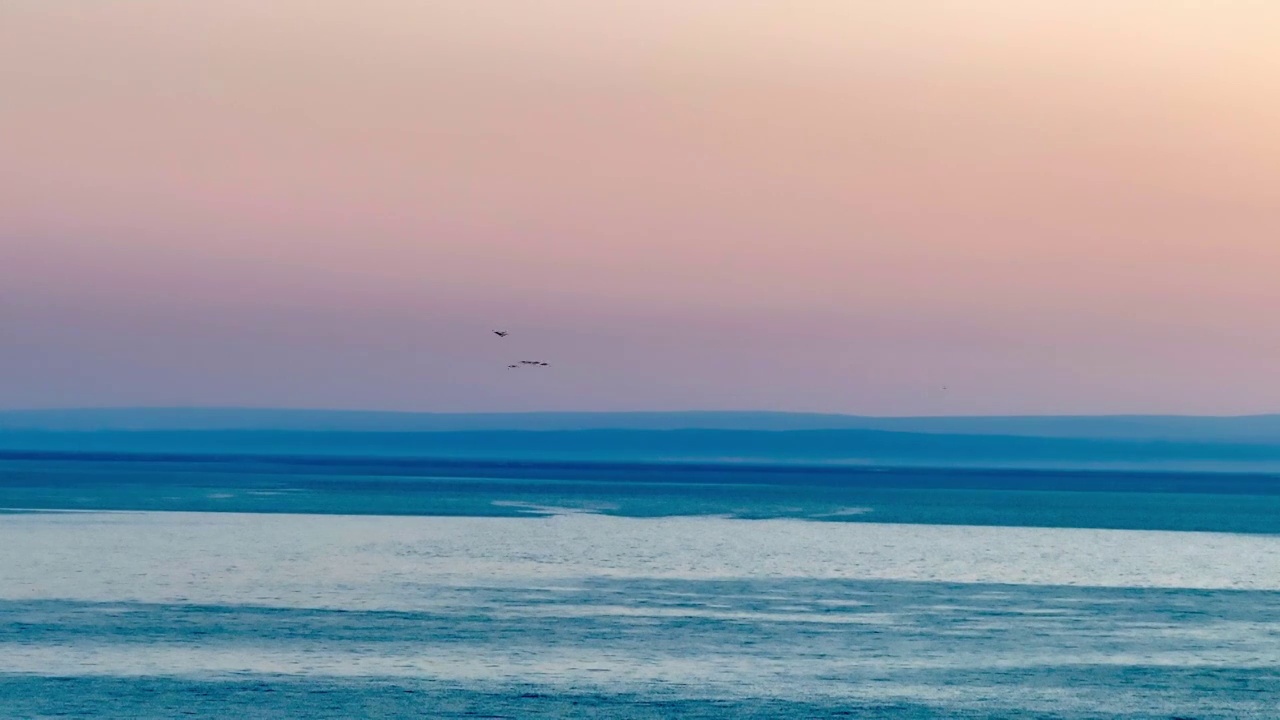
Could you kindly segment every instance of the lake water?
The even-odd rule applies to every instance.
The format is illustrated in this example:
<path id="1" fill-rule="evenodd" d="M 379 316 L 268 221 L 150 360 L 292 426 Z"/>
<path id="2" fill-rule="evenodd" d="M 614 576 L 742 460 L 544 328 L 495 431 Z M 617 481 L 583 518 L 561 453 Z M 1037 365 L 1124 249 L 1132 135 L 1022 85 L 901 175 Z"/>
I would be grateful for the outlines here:
<path id="1" fill-rule="evenodd" d="M 332 471 L 273 466 L 14 460 L 0 465 L 0 572 L 0 717 L 244 718 L 468 717 L 1276 718 L 1280 686 L 1280 547 L 1272 479 L 1200 477 L 854 473 L 799 481 L 722 468 L 714 477 L 679 477 L 681 471 L 600 470 L 595 481 L 539 467 L 454 473 L 362 468 Z"/>

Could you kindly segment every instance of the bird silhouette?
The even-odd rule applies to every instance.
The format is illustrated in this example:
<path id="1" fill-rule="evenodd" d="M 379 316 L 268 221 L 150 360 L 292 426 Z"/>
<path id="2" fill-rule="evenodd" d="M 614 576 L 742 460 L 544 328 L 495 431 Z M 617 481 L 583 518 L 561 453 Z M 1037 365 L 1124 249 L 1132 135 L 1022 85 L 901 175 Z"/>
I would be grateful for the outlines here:
<path id="1" fill-rule="evenodd" d="M 500 337 L 504 337 L 508 336 L 509 333 L 506 331 L 493 331 L 495 335 L 499 336 Z"/>

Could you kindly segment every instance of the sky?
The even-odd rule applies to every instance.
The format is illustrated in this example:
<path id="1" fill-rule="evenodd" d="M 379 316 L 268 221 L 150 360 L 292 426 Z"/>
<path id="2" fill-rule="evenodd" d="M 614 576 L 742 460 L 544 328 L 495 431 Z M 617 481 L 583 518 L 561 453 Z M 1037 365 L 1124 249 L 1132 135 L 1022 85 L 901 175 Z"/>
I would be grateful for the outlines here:
<path id="1" fill-rule="evenodd" d="M 215 405 L 452 411 L 722 409 L 798 410 L 887 415 L 1141 413 L 1235 414 L 1280 410 L 1280 44 L 1280 4 L 1266 0 L 1088 0 L 1028 3 L 1021 0 L 617 0 L 347 1 L 6 0 L 0 17 L 0 408 Z M 549 368 L 508 370 L 509 361 L 546 359 Z"/>

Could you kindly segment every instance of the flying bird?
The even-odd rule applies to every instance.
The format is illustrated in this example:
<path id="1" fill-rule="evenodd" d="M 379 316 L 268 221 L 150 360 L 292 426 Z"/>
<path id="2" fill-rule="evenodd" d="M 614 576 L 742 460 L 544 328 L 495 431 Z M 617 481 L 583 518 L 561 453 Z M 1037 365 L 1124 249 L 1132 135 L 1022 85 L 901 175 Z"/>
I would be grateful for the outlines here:
<path id="1" fill-rule="evenodd" d="M 504 337 L 508 336 L 509 333 L 506 331 L 494 331 L 494 334 L 500 337 Z"/>
<path id="2" fill-rule="evenodd" d="M 507 366 L 509 368 L 518 368 L 519 366 L 515 364 L 512 364 Z"/>

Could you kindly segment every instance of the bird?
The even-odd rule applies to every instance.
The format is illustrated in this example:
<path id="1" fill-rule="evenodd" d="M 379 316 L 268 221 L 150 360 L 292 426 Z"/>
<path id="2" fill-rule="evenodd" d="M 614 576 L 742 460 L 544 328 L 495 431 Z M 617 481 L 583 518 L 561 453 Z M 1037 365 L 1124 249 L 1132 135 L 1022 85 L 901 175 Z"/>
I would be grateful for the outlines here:
<path id="1" fill-rule="evenodd" d="M 541 366 L 545 367 L 549 365 L 549 363 L 545 362 L 541 362 L 540 365 Z"/>
<path id="2" fill-rule="evenodd" d="M 493 333 L 499 337 L 504 337 L 508 336 L 509 333 L 506 331 L 495 330 Z"/>
<path id="3" fill-rule="evenodd" d="M 528 365 L 540 365 L 539 361 L 526 360 L 522 360 L 519 364 Z"/>
<path id="4" fill-rule="evenodd" d="M 509 368 L 518 368 L 519 366 L 515 364 L 512 364 L 507 366 Z"/>

